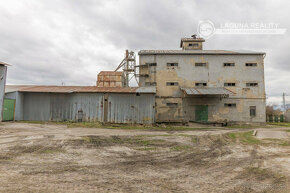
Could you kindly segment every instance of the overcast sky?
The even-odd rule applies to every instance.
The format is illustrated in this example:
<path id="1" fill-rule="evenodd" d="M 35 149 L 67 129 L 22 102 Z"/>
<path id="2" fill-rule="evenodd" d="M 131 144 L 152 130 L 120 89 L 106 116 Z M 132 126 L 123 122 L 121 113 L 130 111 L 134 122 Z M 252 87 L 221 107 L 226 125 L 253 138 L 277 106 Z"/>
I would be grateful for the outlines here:
<path id="1" fill-rule="evenodd" d="M 59 85 L 63 82 L 67 85 L 95 85 L 97 73 L 102 70 L 114 70 L 124 56 L 125 48 L 137 52 L 141 49 L 179 49 L 180 37 L 188 37 L 197 32 L 197 25 L 200 20 L 211 20 L 216 27 L 226 22 L 247 23 L 255 22 L 262 23 L 273 22 L 288 30 L 285 35 L 216 35 L 207 40 L 203 49 L 225 49 L 238 50 L 242 49 L 266 52 L 265 64 L 266 92 L 270 102 L 281 102 L 282 91 L 290 95 L 290 70 L 289 66 L 290 40 L 289 30 L 290 24 L 289 15 L 290 1 L 268 0 L 241 0 L 237 1 L 217 0 L 204 0 L 200 1 L 188 0 L 109 0 L 0 0 L 0 61 L 12 64 L 8 71 L 7 84 L 26 84 Z"/>

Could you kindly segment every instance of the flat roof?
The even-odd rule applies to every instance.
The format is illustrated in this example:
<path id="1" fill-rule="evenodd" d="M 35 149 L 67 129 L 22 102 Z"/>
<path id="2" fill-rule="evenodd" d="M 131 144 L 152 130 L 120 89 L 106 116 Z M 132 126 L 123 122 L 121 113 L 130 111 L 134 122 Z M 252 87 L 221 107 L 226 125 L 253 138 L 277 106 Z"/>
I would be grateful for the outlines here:
<path id="1" fill-rule="evenodd" d="M 102 75 L 117 76 L 122 76 L 123 74 L 123 72 L 121 71 L 115 71 L 117 72 L 113 71 L 102 71 L 97 75 Z"/>
<path id="2" fill-rule="evenodd" d="M 45 93 L 156 93 L 156 88 L 154 87 L 107 87 L 87 86 L 52 86 L 32 85 L 6 85 L 5 89 L 5 93 L 16 92 L 16 91 L 21 92 L 26 92 Z"/>
<path id="3" fill-rule="evenodd" d="M 264 55 L 267 53 L 263 52 L 259 52 L 246 50 L 141 50 L 137 53 L 140 55 Z"/>

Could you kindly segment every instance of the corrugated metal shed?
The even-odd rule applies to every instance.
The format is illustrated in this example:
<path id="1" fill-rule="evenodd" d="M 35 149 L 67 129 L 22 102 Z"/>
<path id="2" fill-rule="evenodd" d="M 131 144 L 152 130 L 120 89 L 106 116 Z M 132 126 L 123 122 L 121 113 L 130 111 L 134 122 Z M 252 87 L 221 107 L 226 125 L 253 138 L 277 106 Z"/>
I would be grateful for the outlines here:
<path id="1" fill-rule="evenodd" d="M 14 86 L 7 86 L 6 96 L 7 98 L 16 99 L 15 120 L 51 121 L 94 121 L 118 123 L 154 123 L 155 119 L 155 97 L 156 87 L 140 88 L 110 88 L 100 87 L 62 86 Z"/>
<path id="2" fill-rule="evenodd" d="M 156 93 L 156 89 L 154 88 L 130 87 L 106 87 L 86 86 L 43 86 L 23 85 L 6 85 L 5 91 L 6 93 L 11 92 L 19 91 L 20 92 L 29 92 L 50 93 L 138 93 Z"/>
<path id="3" fill-rule="evenodd" d="M 244 50 L 203 50 L 142 50 L 137 53 L 140 55 L 149 55 L 153 54 L 160 55 L 262 55 L 267 54 L 263 52 L 259 52 Z"/>
<path id="4" fill-rule="evenodd" d="M 194 87 L 192 88 L 180 88 L 188 95 L 231 95 L 236 94 L 231 91 L 227 90 L 226 88 L 218 87 L 213 88 L 209 87 L 205 88 Z"/>

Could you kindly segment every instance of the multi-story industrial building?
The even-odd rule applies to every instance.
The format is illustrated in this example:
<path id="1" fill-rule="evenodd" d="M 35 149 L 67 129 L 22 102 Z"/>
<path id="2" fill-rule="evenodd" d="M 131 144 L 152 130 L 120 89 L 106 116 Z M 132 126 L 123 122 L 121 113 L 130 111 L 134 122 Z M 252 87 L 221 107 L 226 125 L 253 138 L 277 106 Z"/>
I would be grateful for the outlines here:
<path id="1" fill-rule="evenodd" d="M 182 38 L 180 44 L 181 50 L 141 50 L 139 53 L 139 86 L 156 86 L 156 109 L 155 118 L 156 122 L 186 122 L 190 121 L 207 122 L 233 122 L 237 123 L 241 122 L 258 123 L 265 123 L 266 119 L 265 106 L 264 63 L 265 52 L 246 51 L 214 50 L 202 50 L 204 39 L 192 37 L 194 38 Z"/>

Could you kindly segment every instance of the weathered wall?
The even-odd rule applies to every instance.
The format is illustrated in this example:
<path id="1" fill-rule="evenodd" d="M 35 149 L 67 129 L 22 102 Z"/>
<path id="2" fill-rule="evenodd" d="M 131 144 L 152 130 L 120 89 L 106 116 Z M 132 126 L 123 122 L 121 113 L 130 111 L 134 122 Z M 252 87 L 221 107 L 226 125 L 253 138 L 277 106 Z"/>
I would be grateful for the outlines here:
<path id="1" fill-rule="evenodd" d="M 183 121 L 192 120 L 188 114 L 194 112 L 194 104 L 203 105 L 210 103 L 209 108 L 209 120 L 229 119 L 233 121 L 254 122 L 265 122 L 266 118 L 265 111 L 265 97 L 264 70 L 263 55 L 140 55 L 139 61 L 141 66 L 147 63 L 157 63 L 156 69 L 156 73 L 148 75 L 150 77 L 140 77 L 140 86 L 145 86 L 145 82 L 156 80 L 157 85 L 156 104 L 156 122 L 171 121 Z M 183 100 L 183 93 L 179 87 L 195 87 L 196 82 L 206 82 L 208 87 L 224 87 L 224 83 L 229 82 L 237 83 L 235 87 L 225 87 L 237 94 L 224 100 L 214 99 L 207 99 L 199 100 L 192 97 Z M 248 108 L 255 105 L 257 109 L 257 116 L 253 118 L 250 117 Z M 226 100 L 230 100 L 238 106 L 235 108 L 223 107 Z M 258 87 L 247 87 L 245 83 L 258 82 Z M 226 62 L 235 62 L 235 67 L 223 67 Z M 178 103 L 178 107 L 166 107 L 166 102 L 173 103 Z M 244 63 L 257 63 L 257 67 L 246 67 Z M 178 82 L 178 86 L 167 86 L 165 82 Z M 206 67 L 196 67 L 194 63 L 207 63 Z M 178 67 L 168 67 L 166 63 L 178 63 Z M 140 73 L 148 69 L 144 68 L 140 68 Z M 191 104 L 190 108 L 187 104 Z"/>
<path id="2" fill-rule="evenodd" d="M 132 95 L 116 94 L 112 94 L 114 95 L 109 95 L 108 99 L 109 103 L 108 108 L 108 122 L 127 123 L 154 123 L 155 109 L 155 98 L 154 94 L 145 94 L 138 96 L 135 95 L 137 94 Z"/>
<path id="3" fill-rule="evenodd" d="M 7 70 L 7 66 L 1 65 L 0 66 L 0 121 L 2 121 L 3 113 L 3 102 L 5 91 L 6 78 Z"/>
<path id="4" fill-rule="evenodd" d="M 22 93 L 15 92 L 11 93 L 7 93 L 4 98 L 16 99 L 15 120 L 51 121 L 97 121 L 104 122 L 104 117 L 105 107 L 107 103 L 108 108 L 106 111 L 108 122 L 121 123 L 154 123 L 154 112 L 155 99 L 154 94 L 141 94 L 138 97 L 135 93 L 129 94 L 107 94 L 108 96 L 107 101 L 105 101 L 105 94 L 101 93 L 74 93 L 70 94 L 36 93 Z"/>

